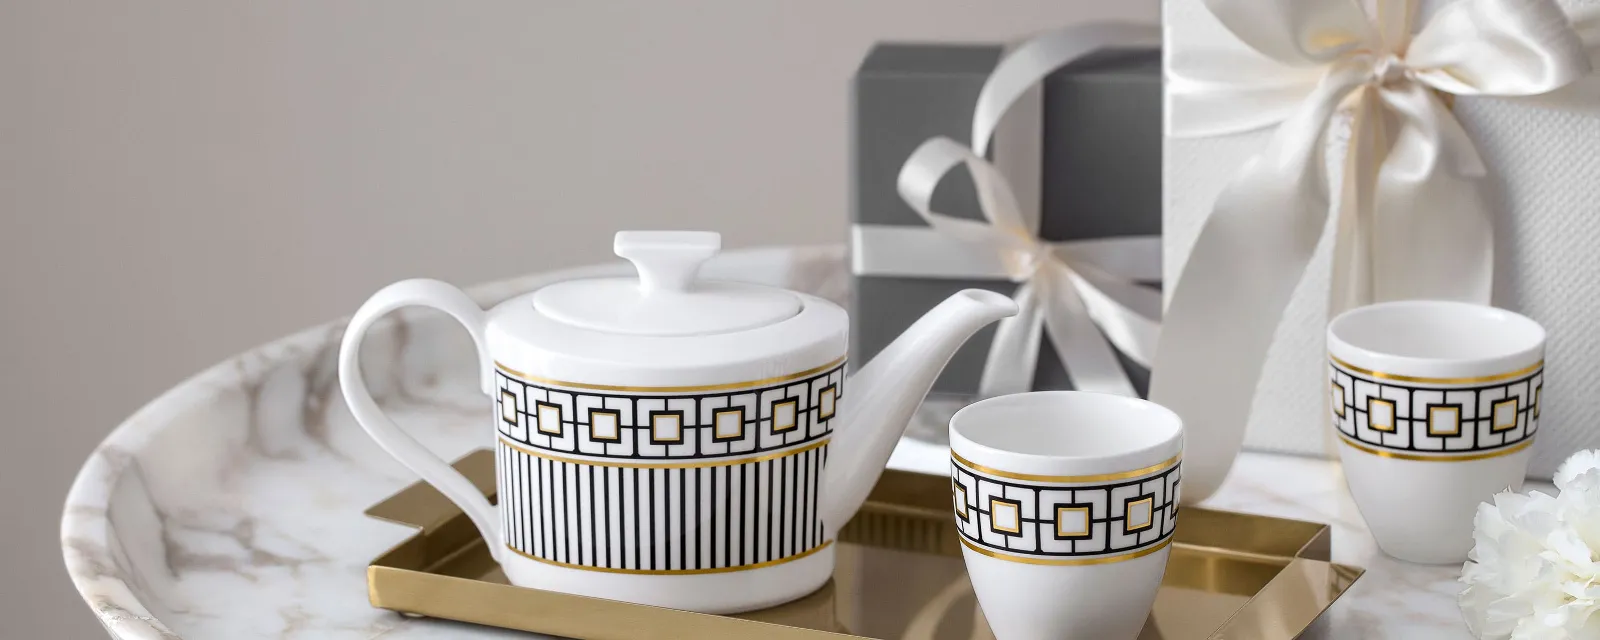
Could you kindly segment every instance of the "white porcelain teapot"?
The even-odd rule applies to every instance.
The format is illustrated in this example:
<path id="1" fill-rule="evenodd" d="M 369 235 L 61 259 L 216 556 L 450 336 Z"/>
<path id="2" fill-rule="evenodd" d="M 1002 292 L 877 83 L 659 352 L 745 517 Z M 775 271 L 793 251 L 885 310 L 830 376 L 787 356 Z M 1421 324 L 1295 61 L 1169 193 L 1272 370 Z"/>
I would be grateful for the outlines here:
<path id="1" fill-rule="evenodd" d="M 340 383 L 355 418 L 381 446 L 452 500 L 471 518 L 513 585 L 704 612 L 725 613 L 766 607 L 803 596 L 824 584 L 833 572 L 835 533 L 863 503 L 918 404 L 955 350 L 979 328 L 1018 311 L 1011 298 L 979 289 L 960 292 L 933 309 L 845 383 L 846 311 L 824 299 L 772 287 L 696 279 L 698 268 L 721 248 L 716 232 L 618 232 L 614 251 L 634 264 L 640 277 L 568 280 L 504 302 L 486 313 L 455 287 L 433 280 L 406 280 L 380 290 L 355 313 L 341 343 Z M 479 348 L 482 389 L 495 400 L 498 506 L 492 506 L 471 483 L 389 420 L 375 403 L 361 378 L 358 346 L 367 327 L 392 310 L 413 304 L 441 309 L 465 325 Z"/>

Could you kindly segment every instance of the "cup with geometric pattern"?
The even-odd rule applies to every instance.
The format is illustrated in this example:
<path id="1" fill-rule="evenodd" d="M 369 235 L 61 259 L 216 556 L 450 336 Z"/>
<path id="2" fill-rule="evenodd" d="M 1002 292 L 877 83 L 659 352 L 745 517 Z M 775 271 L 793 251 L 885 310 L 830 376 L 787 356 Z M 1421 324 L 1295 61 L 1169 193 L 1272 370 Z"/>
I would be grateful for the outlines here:
<path id="1" fill-rule="evenodd" d="M 1021 393 L 987 399 L 963 408 L 952 417 L 950 428 L 952 490 L 955 520 L 966 566 L 984 615 L 998 640 L 1064 639 L 1130 640 L 1138 636 L 1154 603 L 1170 550 L 1178 510 L 1183 432 L 1181 419 L 1167 408 L 1138 398 L 1073 391 Z"/>
<path id="2" fill-rule="evenodd" d="M 1475 509 L 1500 490 L 1520 491 L 1538 428 L 1544 382 L 1545 331 L 1536 321 L 1509 311 L 1481 305 L 1442 301 L 1395 301 L 1345 311 L 1330 322 L 1327 331 L 1330 417 L 1351 496 L 1382 551 L 1407 562 L 1454 565 L 1463 562 L 1472 546 Z"/>

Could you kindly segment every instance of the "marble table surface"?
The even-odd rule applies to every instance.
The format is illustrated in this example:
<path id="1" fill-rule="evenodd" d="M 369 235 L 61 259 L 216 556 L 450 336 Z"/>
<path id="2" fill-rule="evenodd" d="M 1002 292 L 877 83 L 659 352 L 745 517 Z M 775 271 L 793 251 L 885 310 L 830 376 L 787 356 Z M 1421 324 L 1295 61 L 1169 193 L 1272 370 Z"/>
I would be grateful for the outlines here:
<path id="1" fill-rule="evenodd" d="M 362 510 L 416 480 L 414 476 L 379 450 L 351 419 L 337 388 L 335 358 L 342 320 L 304 331 L 229 359 L 163 394 L 120 425 L 86 462 L 66 501 L 61 538 L 68 572 L 88 605 L 115 638 L 150 639 L 533 637 L 527 634 L 429 619 L 415 619 L 372 608 L 366 600 L 365 569 L 367 561 L 412 533 L 409 529 L 363 517 Z M 1427 639 L 1468 637 L 1455 605 L 1459 566 L 1425 567 L 1396 562 L 1377 551 L 1348 495 L 1337 462 L 1262 453 L 1245 453 L 1224 487 L 1206 506 L 1328 523 L 1334 527 L 1334 560 L 1368 570 L 1306 637 Z M 402 312 L 370 333 L 362 354 L 372 392 L 409 432 L 447 459 L 489 445 L 488 402 L 475 391 L 473 352 L 463 331 L 440 315 Z M 836 246 L 729 252 L 707 265 L 709 275 L 776 284 L 844 301 L 848 286 L 843 249 Z M 625 272 L 625 265 L 614 264 L 509 280 L 472 289 L 475 298 L 486 305 L 567 277 Z M 943 471 L 944 449 L 907 439 L 896 452 L 891 466 Z"/>

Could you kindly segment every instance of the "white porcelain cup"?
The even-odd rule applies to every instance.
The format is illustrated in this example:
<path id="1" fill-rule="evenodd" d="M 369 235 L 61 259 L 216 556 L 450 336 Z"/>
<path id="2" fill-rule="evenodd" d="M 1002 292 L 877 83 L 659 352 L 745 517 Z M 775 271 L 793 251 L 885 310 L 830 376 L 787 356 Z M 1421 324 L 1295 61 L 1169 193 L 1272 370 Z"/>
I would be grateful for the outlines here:
<path id="1" fill-rule="evenodd" d="M 1411 562 L 1437 564 L 1463 563 L 1473 544 L 1472 531 L 1475 508 L 1500 490 L 1521 490 L 1536 431 L 1542 396 L 1545 331 L 1537 322 L 1515 313 L 1486 306 L 1444 301 L 1402 301 L 1357 308 L 1337 316 L 1328 326 L 1330 405 L 1346 479 L 1354 499 L 1379 547 L 1387 554 Z"/>
<path id="2" fill-rule="evenodd" d="M 982 609 L 997 640 L 1130 640 L 1139 635 L 1154 602 L 1165 569 L 1178 511 L 1182 422 L 1172 411 L 1145 400 L 1104 394 L 1062 391 L 1027 393 L 986 399 L 964 408 L 952 416 L 950 430 L 953 503 L 964 559 Z"/>

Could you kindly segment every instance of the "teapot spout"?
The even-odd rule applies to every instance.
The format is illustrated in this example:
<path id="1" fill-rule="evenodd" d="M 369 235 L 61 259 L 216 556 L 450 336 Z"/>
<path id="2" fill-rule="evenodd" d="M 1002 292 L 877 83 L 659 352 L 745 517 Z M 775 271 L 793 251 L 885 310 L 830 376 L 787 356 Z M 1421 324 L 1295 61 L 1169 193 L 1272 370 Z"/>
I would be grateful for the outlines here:
<path id="1" fill-rule="evenodd" d="M 897 442 L 932 385 L 957 349 L 982 327 L 1018 312 L 1018 306 L 1010 297 L 979 289 L 969 289 L 956 293 L 923 316 L 849 379 L 840 409 L 840 420 L 829 448 L 823 488 L 823 521 L 830 537 L 855 514 L 882 473 Z"/>

